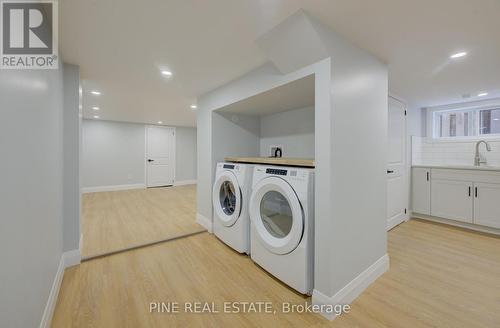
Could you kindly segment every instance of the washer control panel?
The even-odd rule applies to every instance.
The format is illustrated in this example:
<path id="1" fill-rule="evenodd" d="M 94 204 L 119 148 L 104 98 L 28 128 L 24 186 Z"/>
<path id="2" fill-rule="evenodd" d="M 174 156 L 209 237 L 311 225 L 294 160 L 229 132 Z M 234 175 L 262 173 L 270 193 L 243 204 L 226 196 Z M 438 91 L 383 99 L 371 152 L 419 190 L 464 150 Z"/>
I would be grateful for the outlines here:
<path id="1" fill-rule="evenodd" d="M 266 170 L 266 174 L 270 174 L 277 175 L 286 176 L 287 174 L 287 170 L 279 169 L 269 168 L 267 169 Z"/>

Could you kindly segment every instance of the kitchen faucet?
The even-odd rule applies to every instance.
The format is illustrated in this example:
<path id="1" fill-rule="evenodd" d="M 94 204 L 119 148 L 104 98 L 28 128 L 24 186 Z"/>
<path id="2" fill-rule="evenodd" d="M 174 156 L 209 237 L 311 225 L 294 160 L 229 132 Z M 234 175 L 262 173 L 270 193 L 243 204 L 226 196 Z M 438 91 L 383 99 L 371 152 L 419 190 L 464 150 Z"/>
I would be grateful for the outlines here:
<path id="1" fill-rule="evenodd" d="M 486 164 L 486 160 L 482 161 L 481 162 L 481 157 L 479 151 L 479 147 L 481 143 L 484 143 L 488 152 L 491 151 L 491 148 L 489 144 L 484 140 L 479 140 L 476 144 L 476 149 L 475 153 L 474 164 L 475 166 L 479 166 L 482 164 Z"/>

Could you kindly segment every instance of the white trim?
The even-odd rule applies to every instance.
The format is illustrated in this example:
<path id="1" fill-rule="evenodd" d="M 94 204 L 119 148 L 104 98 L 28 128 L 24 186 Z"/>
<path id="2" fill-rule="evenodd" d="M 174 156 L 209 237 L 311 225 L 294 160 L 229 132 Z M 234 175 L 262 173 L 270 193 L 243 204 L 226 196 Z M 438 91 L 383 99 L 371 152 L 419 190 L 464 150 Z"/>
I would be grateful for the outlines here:
<path id="1" fill-rule="evenodd" d="M 386 227 L 387 231 L 391 230 L 392 229 L 398 225 L 409 220 L 409 216 L 407 213 L 404 217 L 400 218 L 396 217 L 389 220 L 388 221 Z"/>
<path id="2" fill-rule="evenodd" d="M 394 95 L 393 93 L 389 92 L 389 97 L 403 105 L 405 113 L 404 120 L 404 160 L 405 162 L 403 166 L 404 168 L 404 174 L 403 174 L 406 193 L 406 200 L 405 202 L 406 214 L 398 219 L 398 217 L 389 220 L 387 214 L 386 230 L 388 231 L 401 223 L 409 220 L 409 209 L 411 201 L 410 199 L 411 195 L 411 166 L 412 160 L 411 156 L 412 152 L 411 148 L 412 142 L 408 135 L 408 120 L 409 110 L 407 102 L 404 99 Z"/>
<path id="3" fill-rule="evenodd" d="M 470 136 L 466 137 L 448 137 L 438 138 L 422 137 L 423 140 L 428 143 L 465 143 L 476 142 L 480 140 L 485 140 L 490 142 L 493 141 L 500 141 L 500 137 L 497 133 L 493 135 Z"/>
<path id="4" fill-rule="evenodd" d="M 197 213 L 196 218 L 196 222 L 205 228 L 210 233 L 214 232 L 213 231 L 213 226 L 212 221 L 208 218 L 204 216 L 199 213 Z"/>
<path id="5" fill-rule="evenodd" d="M 362 272 L 350 282 L 334 295 L 330 297 L 325 295 L 316 289 L 313 290 L 312 301 L 313 304 L 324 305 L 333 305 L 333 306 L 341 304 L 343 305 L 352 303 L 365 289 L 384 273 L 389 269 L 389 258 L 388 254 L 385 254 L 365 270 Z M 337 315 L 334 313 L 320 313 L 329 320 L 335 319 Z"/>
<path id="6" fill-rule="evenodd" d="M 77 250 L 74 250 L 63 253 L 64 263 L 65 268 L 72 267 L 72 266 L 79 265 L 81 262 L 81 253 L 79 249 L 75 249 Z"/>
<path id="7" fill-rule="evenodd" d="M 176 181 L 174 182 L 174 186 L 190 185 L 197 184 L 197 180 L 195 179 L 191 179 L 193 180 L 186 180 Z"/>
<path id="8" fill-rule="evenodd" d="M 118 185 L 106 186 L 88 187 L 82 188 L 82 193 L 102 192 L 109 191 L 131 190 L 134 189 L 144 189 L 146 188 L 145 184 L 141 183 L 139 184 Z"/>
<path id="9" fill-rule="evenodd" d="M 500 229 L 473 224 L 465 222 L 461 222 L 449 219 L 425 215 L 416 213 L 412 213 L 412 218 L 421 219 L 433 222 L 449 225 L 466 229 L 480 232 L 492 234 L 496 235 L 500 235 Z"/>
<path id="10" fill-rule="evenodd" d="M 81 260 L 81 256 L 80 249 L 69 251 L 62 254 L 59 264 L 49 295 L 42 317 L 39 328 L 50 328 L 57 301 L 64 274 L 65 269 L 72 266 L 80 264 Z"/>
<path id="11" fill-rule="evenodd" d="M 79 247 L 80 253 L 82 253 L 83 243 L 83 233 L 81 233 L 79 243 Z"/>

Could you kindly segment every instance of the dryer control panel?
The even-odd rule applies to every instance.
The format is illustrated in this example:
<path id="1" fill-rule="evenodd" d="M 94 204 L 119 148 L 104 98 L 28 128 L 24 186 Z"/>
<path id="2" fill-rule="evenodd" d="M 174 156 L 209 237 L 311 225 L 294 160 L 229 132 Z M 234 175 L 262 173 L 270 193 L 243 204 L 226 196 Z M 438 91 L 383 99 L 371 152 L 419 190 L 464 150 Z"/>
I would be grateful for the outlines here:
<path id="1" fill-rule="evenodd" d="M 271 174 L 285 176 L 287 175 L 287 170 L 279 169 L 269 168 L 265 170 L 267 174 Z"/>

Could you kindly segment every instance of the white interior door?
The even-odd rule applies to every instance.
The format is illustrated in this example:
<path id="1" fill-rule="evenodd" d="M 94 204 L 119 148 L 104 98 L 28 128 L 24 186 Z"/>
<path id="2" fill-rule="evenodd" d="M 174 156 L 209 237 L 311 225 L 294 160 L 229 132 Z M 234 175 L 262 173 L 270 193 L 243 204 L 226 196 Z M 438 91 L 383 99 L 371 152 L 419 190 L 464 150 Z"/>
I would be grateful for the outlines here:
<path id="1" fill-rule="evenodd" d="M 173 185 L 175 173 L 175 128 L 154 126 L 148 126 L 146 129 L 146 173 L 147 187 L 153 187 Z"/>
<path id="2" fill-rule="evenodd" d="M 401 102 L 389 96 L 388 121 L 388 153 L 387 176 L 387 207 L 388 215 L 387 230 L 392 228 L 405 220 L 407 216 L 408 190 L 407 186 L 406 149 L 406 106 Z"/>

